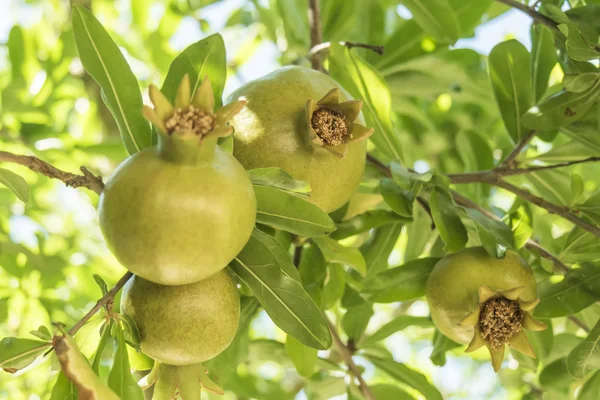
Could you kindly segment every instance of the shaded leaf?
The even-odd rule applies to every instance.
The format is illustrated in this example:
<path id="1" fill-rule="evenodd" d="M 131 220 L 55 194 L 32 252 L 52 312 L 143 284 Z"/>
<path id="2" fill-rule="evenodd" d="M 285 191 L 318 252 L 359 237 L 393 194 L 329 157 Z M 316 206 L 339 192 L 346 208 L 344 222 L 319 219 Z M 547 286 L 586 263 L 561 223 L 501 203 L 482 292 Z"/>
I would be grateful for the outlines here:
<path id="1" fill-rule="evenodd" d="M 374 276 L 388 268 L 388 260 L 402 230 L 403 225 L 399 223 L 391 224 L 373 230 L 369 239 L 366 243 L 361 246 L 360 250 L 364 257 L 367 267 L 367 279 Z"/>
<path id="2" fill-rule="evenodd" d="M 432 363 L 438 366 L 444 366 L 446 363 L 446 352 L 461 345 L 453 341 L 444 335 L 438 330 L 436 329 L 434 333 L 433 340 L 433 350 L 430 356 Z"/>
<path id="3" fill-rule="evenodd" d="M 554 388 L 559 389 L 568 387 L 569 385 L 573 383 L 574 379 L 569 373 L 567 367 L 566 358 L 561 358 L 544 367 L 539 376 L 539 380 L 541 385 L 546 388 Z"/>
<path id="4" fill-rule="evenodd" d="M 382 210 L 370 210 L 337 224 L 337 229 L 329 236 L 334 239 L 339 240 L 376 228 L 390 224 L 410 222 L 410 219 L 403 217 L 392 211 Z"/>
<path id="5" fill-rule="evenodd" d="M 432 323 L 430 319 L 425 317 L 408 316 L 404 315 L 395 318 L 380 328 L 374 333 L 363 340 L 362 345 L 365 346 L 373 345 L 395 333 L 401 331 L 410 326 L 427 327 L 431 327 Z"/>
<path id="6" fill-rule="evenodd" d="M 367 327 L 370 320 L 374 313 L 372 304 L 368 302 L 363 302 L 362 304 L 349 308 L 342 318 L 342 326 L 349 339 L 357 341 L 361 338 Z"/>
<path id="7" fill-rule="evenodd" d="M 547 89 L 551 72 L 557 61 L 553 38 L 550 30 L 542 24 L 532 24 L 531 31 L 532 44 L 531 57 L 531 74 L 532 78 L 533 100 L 534 103 L 538 102 L 543 96 Z"/>
<path id="8" fill-rule="evenodd" d="M 497 258 L 503 258 L 507 249 L 511 249 L 514 247 L 513 238 L 513 234 L 508 226 L 501 222 L 489 218 L 479 211 L 469 207 L 466 211 L 467 215 L 472 219 L 476 226 L 479 237 L 483 246 L 490 255 Z"/>
<path id="9" fill-rule="evenodd" d="M 432 190 L 430 200 L 431 213 L 436 226 L 440 235 L 446 246 L 447 252 L 455 252 L 461 250 L 466 245 L 468 238 L 466 229 L 459 217 L 457 208 L 453 203 L 448 193 L 437 187 Z"/>
<path id="10" fill-rule="evenodd" d="M 442 396 L 438 390 L 432 385 L 422 373 L 410 368 L 404 364 L 396 362 L 391 359 L 384 359 L 371 356 L 367 356 L 377 368 L 379 368 L 398 381 L 404 383 L 420 392 L 429 400 L 443 400 Z"/>
<path id="11" fill-rule="evenodd" d="M 310 194 L 311 190 L 309 183 L 305 181 L 300 181 L 295 179 L 285 171 L 279 168 L 260 168 L 247 171 L 250 177 L 253 185 L 274 187 L 283 190 L 293 192 L 300 195 L 307 196 Z"/>
<path id="12" fill-rule="evenodd" d="M 24 368 L 30 364 L 39 356 L 46 352 L 51 345 L 51 343 L 47 341 L 43 341 L 11 337 L 7 337 L 0 341 L 0 367 L 9 373 L 13 373 Z"/>
<path id="13" fill-rule="evenodd" d="M 600 320 L 598 322 L 583 341 L 572 350 L 567 357 L 567 367 L 570 374 L 576 378 L 583 378 L 589 370 L 600 369 Z"/>
<path id="14" fill-rule="evenodd" d="M 411 12 L 413 17 L 422 28 L 430 35 L 440 42 L 454 43 L 459 38 L 459 28 L 458 21 L 454 12 L 446 0 L 432 0 L 425 2 L 414 0 L 401 0 L 401 3 L 405 5 Z"/>
<path id="15" fill-rule="evenodd" d="M 121 399 L 143 400 L 144 396 L 141 389 L 134 378 L 131 373 L 128 355 L 126 348 L 126 343 L 123 329 L 121 328 L 120 324 L 116 324 L 115 334 L 116 338 L 116 350 L 111 370 L 108 379 L 108 385 L 114 392 L 118 394 Z"/>
<path id="16" fill-rule="evenodd" d="M 580 392 L 577 398 L 579 400 L 596 400 L 598 395 L 600 392 L 600 371 L 596 371 L 585 383 L 582 387 Z"/>
<path id="17" fill-rule="evenodd" d="M 326 262 L 346 265 L 352 268 L 364 276 L 366 275 L 366 263 L 364 257 L 358 249 L 344 246 L 339 243 L 335 240 L 328 238 L 315 238 L 314 241 L 322 252 Z"/>

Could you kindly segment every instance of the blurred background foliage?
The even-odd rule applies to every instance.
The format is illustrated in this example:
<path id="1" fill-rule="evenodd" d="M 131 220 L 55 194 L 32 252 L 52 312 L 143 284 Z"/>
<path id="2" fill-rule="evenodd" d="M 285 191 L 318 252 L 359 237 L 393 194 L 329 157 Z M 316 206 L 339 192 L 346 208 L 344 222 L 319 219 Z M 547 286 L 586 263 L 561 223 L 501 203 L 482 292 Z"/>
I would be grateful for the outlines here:
<path id="1" fill-rule="evenodd" d="M 346 41 L 385 45 L 384 56 L 362 49 L 353 50 L 377 69 L 388 85 L 392 100 L 392 121 L 402 143 L 404 165 L 423 171 L 433 167 L 444 173 L 467 172 L 488 169 L 513 147 L 495 102 L 486 67 L 486 53 L 469 42 L 450 47 L 451 40 L 427 34 L 395 0 L 323 0 L 322 5 L 323 41 Z M 70 22 L 71 5 L 65 0 L 10 0 L 2 4 L 0 43 L 0 149 L 19 154 L 34 154 L 61 169 L 75 172 L 82 165 L 106 178 L 126 155 L 115 122 L 103 102 L 99 87 L 85 72 L 78 57 Z M 0 186 L 0 336 L 28 337 L 30 331 L 56 320 L 71 327 L 102 294 L 91 276 L 96 273 L 112 284 L 125 271 L 107 250 L 97 225 L 95 193 L 73 189 L 17 166 L 2 165 L 22 175 L 30 185 L 30 200 L 25 206 L 7 189 Z M 308 66 L 309 30 L 306 0 L 94 0 L 74 2 L 89 7 L 121 48 L 140 83 L 147 103 L 147 85 L 161 83 L 174 56 L 189 44 L 216 31 L 223 35 L 227 49 L 228 71 L 226 95 L 242 83 L 271 71 L 281 65 L 296 64 Z M 447 399 L 508 399 L 535 398 L 539 383 L 539 361 L 510 357 L 501 373 L 496 376 L 485 362 L 485 353 L 467 357 L 459 347 L 445 356 L 439 342 L 433 355 L 432 330 L 425 301 L 420 300 L 389 304 L 376 304 L 365 332 L 371 333 L 398 316 L 420 317 L 372 349 L 387 353 L 428 375 Z M 263 311 L 249 319 L 248 353 L 230 381 L 225 399 L 327 399 L 347 395 L 344 374 L 327 360 L 329 352 L 321 352 L 320 372 L 307 379 L 298 376 L 284 350 L 285 334 L 274 326 Z M 483 207 L 521 212 L 531 217 L 533 237 L 568 263 L 600 259 L 597 240 L 587 234 L 569 235 L 571 227 L 561 219 L 520 203 L 514 204 L 514 196 L 483 185 L 465 185 L 460 190 Z M 480 24 L 506 24 L 523 34 L 520 38 L 530 48 L 529 25 L 503 5 L 489 0 L 449 0 L 461 23 L 457 37 L 470 38 Z M 0 372 L 0 399 L 19 400 L 48 399 L 58 365 L 46 357 L 15 376 Z M 392 267 L 426 254 L 443 255 L 443 245 L 435 231 L 430 231 L 428 217 L 416 210 L 414 222 L 403 227 L 388 262 Z M 527 159 L 556 162 L 597 155 L 600 139 L 576 140 L 566 131 L 555 131 L 536 138 L 526 154 Z M 579 327 L 560 317 L 538 344 L 545 366 L 562 358 L 578 341 Z M 572 185 L 568 172 L 553 170 L 529 179 L 532 190 L 559 203 L 569 203 L 570 193 L 557 195 L 553 189 Z M 375 171 L 368 169 L 364 185 L 347 212 L 354 216 L 381 203 L 381 196 L 373 191 Z M 99 315 L 75 337 L 87 357 L 95 351 L 101 321 Z M 574 167 L 588 195 L 597 189 L 600 164 Z M 566 399 L 572 395 L 571 381 L 546 378 L 547 399 Z M 551 65 L 549 94 L 562 86 L 563 70 L 554 60 Z M 367 362 L 366 378 L 384 384 L 394 380 Z M 591 327 L 600 315 L 600 307 L 597 303 L 578 315 Z M 348 289 L 339 307 L 331 310 L 340 320 L 352 297 Z M 552 267 L 529 255 L 538 272 Z M 358 246 L 369 238 L 363 234 L 350 244 Z M 109 369 L 110 347 L 101 368 Z"/>

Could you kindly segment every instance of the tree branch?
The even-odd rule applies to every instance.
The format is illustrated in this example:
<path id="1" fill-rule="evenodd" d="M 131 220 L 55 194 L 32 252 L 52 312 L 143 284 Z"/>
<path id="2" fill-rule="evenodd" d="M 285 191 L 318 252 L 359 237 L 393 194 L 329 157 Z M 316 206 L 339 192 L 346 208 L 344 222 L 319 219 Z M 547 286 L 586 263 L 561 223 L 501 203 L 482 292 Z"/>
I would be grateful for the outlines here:
<path id="1" fill-rule="evenodd" d="M 97 193 L 99 195 L 105 186 L 100 176 L 96 176 L 84 167 L 80 167 L 83 175 L 79 175 L 60 170 L 48 163 L 34 156 L 18 155 L 0 150 L 0 161 L 15 163 L 22 165 L 37 173 L 44 175 L 50 178 L 61 180 L 68 186 L 75 188 L 84 187 Z"/>
<path id="2" fill-rule="evenodd" d="M 562 273 L 566 273 L 569 269 L 566 265 L 544 248 L 537 242 L 531 239 L 526 242 L 525 247 L 529 250 L 537 253 L 542 257 L 548 259 L 553 262 L 556 271 Z M 476 209 L 489 218 L 494 220 L 501 221 L 501 218 L 500 218 L 490 211 L 480 206 L 468 198 L 453 190 L 451 190 L 451 195 L 456 203 L 464 207 Z M 376 158 L 369 154 L 367 154 L 367 159 L 373 166 L 379 170 L 386 176 L 392 176 L 389 167 Z"/>
<path id="3" fill-rule="evenodd" d="M 600 157 L 595 156 L 579 160 L 572 161 L 542 166 L 533 166 L 522 168 L 517 168 L 499 167 L 492 170 L 458 174 L 450 174 L 446 175 L 453 181 L 451 182 L 459 184 L 466 183 L 472 183 L 488 181 L 492 179 L 497 179 L 504 176 L 508 176 L 531 173 L 543 170 L 547 170 L 567 167 L 583 163 L 594 162 L 600 162 Z"/>
<path id="4" fill-rule="evenodd" d="M 350 49 L 353 48 L 363 48 L 368 49 L 380 55 L 384 55 L 384 46 L 378 45 L 374 45 L 362 43 L 358 43 L 345 41 L 340 41 L 339 44 L 346 47 Z M 331 42 L 324 42 L 326 43 L 321 43 L 312 47 L 308 54 L 311 58 L 314 54 L 318 54 L 326 50 L 330 49 L 331 45 Z"/>
<path id="5" fill-rule="evenodd" d="M 577 317 L 572 315 L 567 318 L 580 328 L 584 330 L 584 331 L 588 333 L 590 332 L 590 328 L 582 321 Z"/>
<path id="6" fill-rule="evenodd" d="M 309 0 L 309 21 L 311 37 L 311 49 L 318 45 L 322 43 L 322 37 L 320 15 L 320 9 L 319 0 Z M 323 68 L 320 55 L 321 54 L 315 53 L 310 56 L 311 60 L 311 64 L 313 69 L 321 71 Z"/>
<path id="7" fill-rule="evenodd" d="M 354 362 L 352 357 L 352 353 L 348 347 L 343 343 L 340 337 L 337 332 L 335 327 L 326 315 L 326 319 L 330 329 L 332 336 L 334 344 L 340 353 L 343 359 L 352 375 L 356 378 L 359 384 L 359 387 L 365 399 L 370 400 L 377 400 L 365 381 L 362 376 L 362 372 L 361 371 Z"/>
<path id="8" fill-rule="evenodd" d="M 502 163 L 499 165 L 505 167 L 511 167 L 515 160 L 523 149 L 525 147 L 530 143 L 533 138 L 538 132 L 532 129 L 515 147 Z"/>
<path id="9" fill-rule="evenodd" d="M 110 302 L 113 301 L 115 296 L 121 289 L 125 284 L 133 275 L 131 272 L 126 272 L 117 282 L 102 298 L 98 300 L 95 306 L 81 319 L 70 329 L 68 333 L 72 336 L 76 334 L 80 328 L 84 326 L 85 324 L 93 315 Z"/>
<path id="10" fill-rule="evenodd" d="M 531 17 L 531 18 L 540 23 L 561 34 L 562 34 L 558 28 L 556 22 L 550 18 L 538 12 L 534 9 L 529 7 L 526 5 L 515 0 L 495 0 L 504 4 L 521 11 L 525 13 Z"/>

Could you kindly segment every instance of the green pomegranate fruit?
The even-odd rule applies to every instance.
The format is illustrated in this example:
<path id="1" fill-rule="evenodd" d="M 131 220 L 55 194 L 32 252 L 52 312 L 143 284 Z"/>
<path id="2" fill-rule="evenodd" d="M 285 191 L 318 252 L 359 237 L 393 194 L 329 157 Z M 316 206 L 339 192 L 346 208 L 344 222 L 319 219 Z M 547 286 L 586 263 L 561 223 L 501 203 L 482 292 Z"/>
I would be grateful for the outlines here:
<path id="1" fill-rule="evenodd" d="M 530 268 L 518 254 L 508 250 L 502 260 L 489 255 L 483 247 L 464 249 L 457 253 L 446 256 L 437 263 L 427 281 L 426 294 L 434 324 L 445 335 L 456 342 L 468 344 L 467 353 L 486 346 L 490 352 L 494 369 L 498 372 L 504 356 L 505 344 L 526 355 L 535 357 L 534 352 L 526 337 L 524 329 L 538 331 L 546 328 L 545 324 L 534 319 L 530 313 L 540 300 L 536 297 L 536 281 Z"/>
<path id="2" fill-rule="evenodd" d="M 242 99 L 247 102 L 246 107 L 231 119 L 231 123 L 235 127 L 234 140 L 234 156 L 248 169 L 268 167 L 280 167 L 297 179 L 310 182 L 312 190 L 310 200 L 326 212 L 332 212 L 347 202 L 359 184 L 364 170 L 367 144 L 365 139 L 373 133 L 373 129 L 366 128 L 361 113 L 362 101 L 354 100 L 329 76 L 317 71 L 301 67 L 285 67 L 241 87 L 228 98 L 232 102 Z"/>
<path id="3" fill-rule="evenodd" d="M 141 340 L 141 351 L 145 354 L 161 363 L 172 365 L 190 365 L 200 363 L 216 356 L 226 349 L 235 336 L 239 322 L 240 310 L 240 302 L 238 290 L 227 270 L 223 270 L 206 279 L 192 284 L 177 286 L 169 286 L 156 284 L 134 275 L 124 287 L 121 302 L 121 312 L 134 320 L 140 332 Z"/>
<path id="4" fill-rule="evenodd" d="M 123 265 L 135 274 L 153 282 L 168 285 L 180 285 L 199 281 L 223 269 L 241 250 L 249 238 L 254 227 L 256 212 L 256 201 L 251 181 L 241 164 L 233 156 L 217 147 L 217 139 L 234 131 L 226 122 L 244 106 L 243 102 L 233 103 L 214 112 L 213 91 L 208 80 L 204 80 L 190 101 L 190 83 L 187 75 L 181 82 L 174 108 L 156 87 L 150 86 L 150 96 L 156 108 L 144 107 L 144 114 L 157 128 L 160 134 L 157 146 L 136 153 L 120 165 L 108 181 L 101 195 L 99 207 L 100 226 L 109 248 Z"/>

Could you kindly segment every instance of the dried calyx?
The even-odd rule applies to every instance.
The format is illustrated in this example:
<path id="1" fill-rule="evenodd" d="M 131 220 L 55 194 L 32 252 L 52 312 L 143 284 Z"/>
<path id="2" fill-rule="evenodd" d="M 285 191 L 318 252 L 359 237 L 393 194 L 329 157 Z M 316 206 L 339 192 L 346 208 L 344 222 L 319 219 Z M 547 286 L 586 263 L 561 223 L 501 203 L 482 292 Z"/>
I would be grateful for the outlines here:
<path id="1" fill-rule="evenodd" d="M 205 138 L 229 136 L 233 133 L 233 128 L 226 123 L 244 107 L 246 101 L 236 101 L 215 111 L 215 106 L 212 88 L 209 79 L 205 78 L 195 92 L 191 93 L 189 76 L 186 74 L 181 81 L 175 99 L 174 106 L 154 84 L 150 86 L 149 92 L 154 108 L 144 106 L 143 113 L 146 118 L 155 125 L 163 136 L 170 136 L 174 135 L 186 139 L 197 139 L 201 141 Z"/>
<path id="2" fill-rule="evenodd" d="M 479 290 L 479 302 L 478 307 L 461 321 L 461 325 L 474 326 L 474 337 L 465 352 L 472 352 L 486 345 L 491 355 L 493 368 L 496 372 L 500 369 L 505 350 L 505 344 L 526 355 L 535 358 L 535 354 L 523 329 L 538 331 L 546 329 L 546 325 L 534 319 L 530 313 L 539 303 L 539 299 L 525 301 L 519 297 L 525 288 L 519 287 L 503 291 L 494 290 L 482 285 Z"/>
<path id="3" fill-rule="evenodd" d="M 334 88 L 325 95 L 322 99 L 317 102 L 311 99 L 307 101 L 306 105 L 307 123 L 309 130 L 309 138 L 315 144 L 329 151 L 335 155 L 341 158 L 345 156 L 348 144 L 355 141 L 364 140 L 373 134 L 374 130 L 366 127 L 355 122 L 360 114 L 362 107 L 362 101 L 356 100 L 340 102 L 340 89 Z"/>

